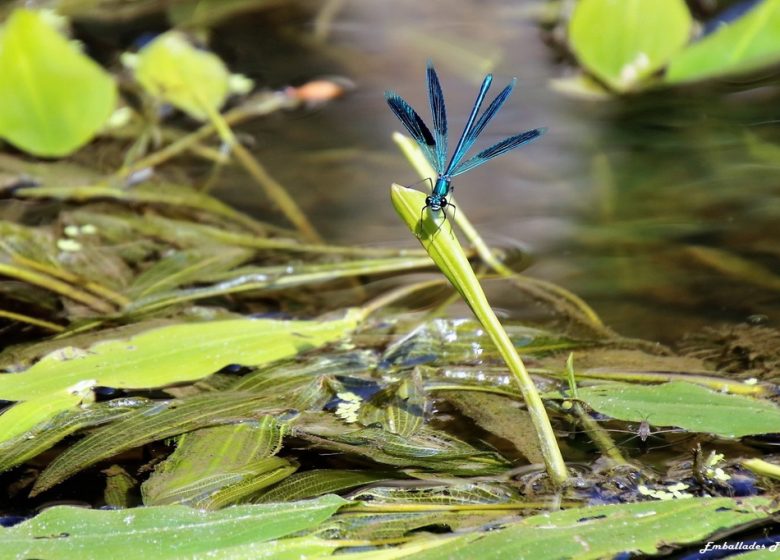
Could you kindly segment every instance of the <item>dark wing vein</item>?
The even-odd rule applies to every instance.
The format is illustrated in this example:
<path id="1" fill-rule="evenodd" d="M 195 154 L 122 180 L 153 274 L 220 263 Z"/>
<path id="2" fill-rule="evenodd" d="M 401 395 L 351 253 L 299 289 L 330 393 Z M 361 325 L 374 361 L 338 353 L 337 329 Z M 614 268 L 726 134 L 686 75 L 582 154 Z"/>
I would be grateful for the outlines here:
<path id="1" fill-rule="evenodd" d="M 436 149 L 436 142 L 430 131 L 416 111 L 404 100 L 394 92 L 386 92 L 385 97 L 390 108 L 421 148 L 426 157 L 438 173 L 440 169 L 435 153 Z"/>
<path id="2" fill-rule="evenodd" d="M 435 153 L 438 164 L 436 168 L 439 172 L 443 169 L 446 163 L 447 149 L 447 121 L 445 103 L 440 83 L 437 75 L 432 65 L 429 63 L 427 70 L 427 81 L 429 97 L 429 101 L 432 114 L 436 146 Z"/>
<path id="3" fill-rule="evenodd" d="M 508 138 L 484 150 L 468 160 L 462 163 L 456 168 L 452 174 L 454 176 L 464 173 L 480 165 L 511 150 L 531 142 L 540 137 L 547 130 L 544 128 L 540 128 L 527 131 Z"/>

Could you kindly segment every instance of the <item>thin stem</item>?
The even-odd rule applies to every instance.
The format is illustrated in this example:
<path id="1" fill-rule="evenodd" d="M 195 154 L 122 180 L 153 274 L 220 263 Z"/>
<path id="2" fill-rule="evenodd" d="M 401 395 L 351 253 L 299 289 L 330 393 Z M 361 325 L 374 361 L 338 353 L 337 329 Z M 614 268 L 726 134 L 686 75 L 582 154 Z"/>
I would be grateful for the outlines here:
<path id="1" fill-rule="evenodd" d="M 265 191 L 267 196 L 277 205 L 287 218 L 299 231 L 309 241 L 319 244 L 324 242 L 295 201 L 287 192 L 285 188 L 269 174 L 267 170 L 249 152 L 235 137 L 229 125 L 219 113 L 205 102 L 203 105 L 223 142 L 227 144 L 232 152 L 245 169 Z"/>
<path id="2" fill-rule="evenodd" d="M 35 326 L 55 332 L 62 332 L 66 329 L 63 326 L 40 319 L 4 310 L 0 310 L 0 316 L 10 320 L 27 323 Z"/>
<path id="3" fill-rule="evenodd" d="M 113 312 L 113 308 L 105 302 L 84 291 L 78 289 L 73 286 L 55 278 L 27 269 L 3 263 L 0 263 L 0 275 L 11 277 L 43 288 L 74 300 L 102 313 L 109 313 Z"/>
<path id="4" fill-rule="evenodd" d="M 368 315 L 399 300 L 403 299 L 416 292 L 422 291 L 435 286 L 446 285 L 446 280 L 440 279 L 431 280 L 420 282 L 397 288 L 378 297 L 364 305 L 363 309 L 366 315 Z"/>
<path id="5" fill-rule="evenodd" d="M 216 124 L 210 122 L 202 126 L 197 130 L 185 136 L 163 148 L 137 161 L 131 165 L 120 169 L 112 176 L 116 180 L 122 180 L 141 170 L 158 166 L 181 154 L 217 132 Z M 289 98 L 281 94 L 268 94 L 258 101 L 247 103 L 228 112 L 223 116 L 224 122 L 232 126 L 248 119 L 272 113 L 279 110 L 297 106 L 300 102 Z"/>
<path id="6" fill-rule="evenodd" d="M 66 270 L 47 265 L 47 264 L 32 260 L 17 254 L 12 254 L 13 260 L 19 264 L 46 274 L 60 279 L 71 284 L 80 285 L 97 295 L 98 295 L 120 307 L 124 307 L 130 304 L 131 300 L 103 285 L 93 281 L 86 280 Z"/>

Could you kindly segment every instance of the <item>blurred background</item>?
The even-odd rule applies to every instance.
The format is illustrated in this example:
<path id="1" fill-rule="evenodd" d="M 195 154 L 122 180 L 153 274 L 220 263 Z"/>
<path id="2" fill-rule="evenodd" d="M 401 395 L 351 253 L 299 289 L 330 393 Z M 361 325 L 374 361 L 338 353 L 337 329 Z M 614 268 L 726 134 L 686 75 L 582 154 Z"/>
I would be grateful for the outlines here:
<path id="1" fill-rule="evenodd" d="M 327 0 L 228 0 L 220 2 L 75 2 L 57 2 L 59 11 L 73 18 L 76 32 L 93 57 L 110 66 L 114 54 L 172 26 L 207 30 L 208 46 L 234 70 L 254 79 L 258 88 L 280 89 L 322 79 L 349 85 L 338 99 L 253 121 L 238 130 L 252 136 L 252 152 L 287 189 L 330 243 L 391 247 L 416 245 L 389 205 L 388 186 L 393 182 L 409 185 L 420 181 L 390 139 L 400 125 L 384 103 L 384 90 L 396 90 L 430 122 L 425 86 L 425 61 L 432 60 L 441 77 L 452 133 L 461 129 L 485 73 L 493 72 L 496 93 L 514 76 L 519 80 L 513 95 L 482 136 L 477 149 L 523 130 L 543 126 L 550 130 L 542 139 L 455 180 L 459 210 L 466 213 L 491 245 L 527 251 L 534 260 L 526 273 L 558 283 L 587 300 L 610 326 L 625 335 L 670 342 L 711 325 L 745 323 L 777 326 L 780 283 L 780 199 L 780 131 L 780 68 L 772 55 L 739 69 L 670 84 L 662 80 L 666 58 L 637 81 L 617 86 L 603 77 L 582 46 L 573 45 L 570 24 L 579 2 L 531 0 Z M 691 19 L 684 41 L 701 41 L 760 9 L 768 11 L 768 31 L 778 26 L 778 2 L 687 1 Z M 263 219 L 276 215 L 240 167 L 226 167 L 212 193 L 231 204 Z M 533 315 L 514 294 L 497 290 L 495 303 L 517 318 Z M 596 39 L 623 23 L 598 17 L 588 23 Z M 210 173 L 208 164 L 193 162 L 188 172 L 197 179 Z M 672 38 L 656 32 L 659 43 Z"/>

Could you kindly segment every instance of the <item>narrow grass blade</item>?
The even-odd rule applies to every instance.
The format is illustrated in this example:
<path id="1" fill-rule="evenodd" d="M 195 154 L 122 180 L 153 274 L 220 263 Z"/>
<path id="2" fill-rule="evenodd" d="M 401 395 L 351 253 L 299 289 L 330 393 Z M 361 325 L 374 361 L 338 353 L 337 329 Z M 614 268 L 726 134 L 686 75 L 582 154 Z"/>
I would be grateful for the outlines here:
<path id="1" fill-rule="evenodd" d="M 547 414 L 534 384 L 509 337 L 490 306 L 462 248 L 453 233 L 450 223 L 441 212 L 438 216 L 426 210 L 421 218 L 420 210 L 425 204 L 425 194 L 393 184 L 391 195 L 394 206 L 399 215 L 420 241 L 433 260 L 468 304 L 496 346 L 512 372 L 522 392 L 539 440 L 548 473 L 556 484 L 563 484 L 569 477 Z"/>

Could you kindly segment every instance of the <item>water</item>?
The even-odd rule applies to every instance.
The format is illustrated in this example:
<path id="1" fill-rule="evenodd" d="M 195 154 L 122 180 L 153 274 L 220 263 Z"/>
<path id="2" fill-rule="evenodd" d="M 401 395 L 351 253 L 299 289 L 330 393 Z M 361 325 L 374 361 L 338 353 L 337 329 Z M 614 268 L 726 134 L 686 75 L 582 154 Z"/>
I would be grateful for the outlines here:
<path id="1" fill-rule="evenodd" d="M 601 102 L 573 99 L 551 90 L 550 80 L 571 72 L 529 17 L 544 2 L 363 0 L 343 3 L 324 42 L 312 41 L 313 13 L 283 9 L 270 28 L 266 19 L 240 18 L 218 34 L 215 43 L 237 70 L 247 72 L 265 85 L 279 86 L 329 74 L 349 76 L 358 86 L 344 98 L 315 111 L 278 116 L 254 123 L 248 130 L 258 138 L 254 152 L 295 195 L 322 234 L 332 242 L 403 247 L 415 245 L 389 204 L 389 184 L 419 181 L 390 141 L 390 133 L 400 127 L 384 103 L 383 90 L 394 88 L 415 107 L 426 108 L 424 63 L 431 57 L 440 73 L 453 131 L 461 127 L 485 71 L 493 71 L 499 85 L 517 75 L 518 87 L 476 148 L 484 147 L 513 133 L 542 125 L 550 128 L 543 139 L 462 177 L 456 185 L 459 210 L 468 214 L 485 237 L 497 245 L 527 244 L 536 258 L 529 274 L 555 282 L 583 296 L 612 327 L 624 334 L 668 342 L 708 325 L 759 320 L 772 327 L 777 324 L 780 264 L 777 246 L 780 178 L 779 77 L 777 72 L 667 92 L 663 91 Z M 220 195 L 260 215 L 268 214 L 257 191 L 238 169 L 225 177 Z M 499 305 L 523 307 L 522 295 L 502 300 Z"/>

